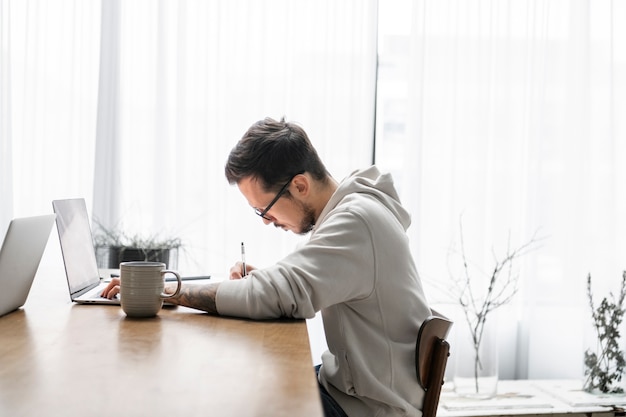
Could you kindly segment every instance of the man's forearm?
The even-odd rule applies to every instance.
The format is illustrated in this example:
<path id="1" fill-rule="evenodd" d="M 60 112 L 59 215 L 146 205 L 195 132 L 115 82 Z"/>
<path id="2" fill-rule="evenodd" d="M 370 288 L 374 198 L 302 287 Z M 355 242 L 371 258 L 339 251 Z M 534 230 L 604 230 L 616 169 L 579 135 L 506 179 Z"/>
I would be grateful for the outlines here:
<path id="1" fill-rule="evenodd" d="M 167 300 L 168 302 L 208 312 L 208 313 L 216 315 L 218 314 L 215 301 L 217 290 L 219 283 L 210 283 L 212 284 L 198 285 L 183 285 L 178 296 Z"/>

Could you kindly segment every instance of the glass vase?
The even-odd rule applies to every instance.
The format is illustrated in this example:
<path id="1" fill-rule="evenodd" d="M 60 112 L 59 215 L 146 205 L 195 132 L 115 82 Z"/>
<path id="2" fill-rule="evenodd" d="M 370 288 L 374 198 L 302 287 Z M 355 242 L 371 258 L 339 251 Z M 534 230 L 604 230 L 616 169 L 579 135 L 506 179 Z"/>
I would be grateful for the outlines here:
<path id="1" fill-rule="evenodd" d="M 486 321 L 479 341 L 475 343 L 475 338 L 466 321 L 459 321 L 457 325 L 455 343 L 451 349 L 455 358 L 455 369 L 453 379 L 455 391 L 460 396 L 482 399 L 492 398 L 497 394 L 498 374 L 497 327 L 495 322 Z"/>

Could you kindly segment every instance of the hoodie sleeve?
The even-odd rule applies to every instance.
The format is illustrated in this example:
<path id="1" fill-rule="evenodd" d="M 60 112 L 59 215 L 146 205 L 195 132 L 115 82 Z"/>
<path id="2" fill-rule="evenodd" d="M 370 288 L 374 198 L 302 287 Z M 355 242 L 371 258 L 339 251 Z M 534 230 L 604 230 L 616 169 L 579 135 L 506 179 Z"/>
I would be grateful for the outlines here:
<path id="1" fill-rule="evenodd" d="M 216 297 L 216 303 L 219 314 L 260 319 L 266 319 L 282 317 L 301 318 L 312 318 L 317 311 L 334 304 L 367 297 L 372 291 L 374 286 L 374 257 L 371 233 L 366 221 L 357 207 L 347 204 L 336 208 L 314 232 L 308 242 L 276 264 L 268 268 L 252 271 L 247 279 L 221 282 Z"/>

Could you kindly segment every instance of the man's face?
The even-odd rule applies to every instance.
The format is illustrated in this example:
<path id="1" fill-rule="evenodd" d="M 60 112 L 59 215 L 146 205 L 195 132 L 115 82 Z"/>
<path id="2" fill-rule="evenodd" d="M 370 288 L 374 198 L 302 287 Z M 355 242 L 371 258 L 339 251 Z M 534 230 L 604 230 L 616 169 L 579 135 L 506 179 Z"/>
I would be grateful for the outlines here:
<path id="1" fill-rule="evenodd" d="M 296 187 L 293 181 L 285 188 L 285 191 L 276 201 L 266 213 L 262 219 L 265 224 L 274 224 L 275 227 L 285 230 L 289 230 L 297 234 L 305 234 L 311 231 L 315 223 L 315 215 L 312 207 L 299 199 Z M 276 193 L 268 193 L 264 191 L 257 179 L 250 177 L 241 180 L 237 185 L 244 196 L 252 207 L 260 211 L 264 211 L 276 196 Z"/>

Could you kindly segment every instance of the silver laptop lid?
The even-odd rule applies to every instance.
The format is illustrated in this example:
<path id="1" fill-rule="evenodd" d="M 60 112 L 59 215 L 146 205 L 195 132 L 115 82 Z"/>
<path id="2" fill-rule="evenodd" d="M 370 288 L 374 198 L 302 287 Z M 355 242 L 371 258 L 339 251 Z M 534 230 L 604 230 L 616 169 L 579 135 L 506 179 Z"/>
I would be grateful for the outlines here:
<path id="1" fill-rule="evenodd" d="M 53 213 L 47 215 L 14 219 L 10 222 L 0 253 L 0 301 L 0 316 L 6 314 L 19 308 L 25 303 L 50 235 L 55 216 Z"/>
<path id="2" fill-rule="evenodd" d="M 92 234 L 85 202 L 82 198 L 74 199 L 56 200 L 52 202 L 54 211 L 57 216 L 56 220 L 62 254 L 64 262 L 70 295 L 72 300 L 101 283 L 93 243 Z"/>

